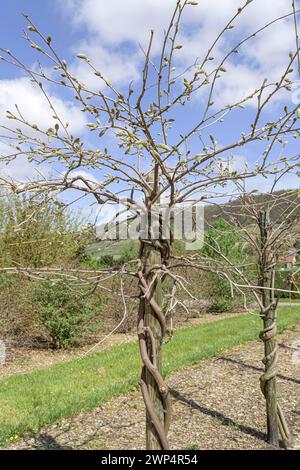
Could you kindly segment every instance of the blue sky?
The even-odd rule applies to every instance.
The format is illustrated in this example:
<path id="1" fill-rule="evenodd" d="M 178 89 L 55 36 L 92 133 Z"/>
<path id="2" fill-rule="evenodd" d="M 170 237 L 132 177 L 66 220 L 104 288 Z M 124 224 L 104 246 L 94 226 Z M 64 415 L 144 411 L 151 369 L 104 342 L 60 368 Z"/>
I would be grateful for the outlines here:
<path id="1" fill-rule="evenodd" d="M 77 53 L 86 53 L 119 89 L 126 90 L 131 79 L 138 89 L 143 62 L 143 56 L 140 45 L 145 48 L 151 27 L 155 30 L 153 57 L 154 61 L 159 50 L 163 34 L 176 0 L 127 0 L 51 0 L 30 0 L 22 1 L 12 0 L 3 4 L 0 22 L 0 46 L 12 50 L 27 64 L 35 67 L 37 55 L 22 38 L 22 30 L 26 25 L 21 13 L 27 13 L 46 35 L 51 35 L 60 55 L 69 62 L 74 72 L 92 88 L 99 86 L 92 75 L 88 74 L 83 62 L 76 58 Z M 227 65 L 226 77 L 216 91 L 214 108 L 242 98 L 259 86 L 265 77 L 276 81 L 288 60 L 289 52 L 296 50 L 292 18 L 276 24 L 251 41 Z M 202 0 L 198 6 L 190 7 L 184 17 L 180 39 L 184 47 L 178 54 L 177 66 L 180 71 L 195 61 L 196 57 L 204 57 L 208 47 L 229 19 L 245 1 L 237 0 Z M 50 118 L 45 109 L 45 104 L 20 71 L 1 62 L 0 67 L 0 123 L 5 123 L 5 111 L 18 102 L 28 117 L 46 127 Z M 230 33 L 226 34 L 213 53 L 216 61 L 239 40 L 275 18 L 291 11 L 291 0 L 253 0 Z M 85 118 L 64 91 L 56 88 L 48 88 L 63 116 L 69 119 L 72 127 L 91 147 L 99 144 L 85 126 Z M 226 118 L 225 123 L 214 128 L 213 132 L 220 145 L 225 145 L 236 139 L 249 124 L 255 110 L 253 102 L 246 109 L 236 111 Z M 173 130 L 174 138 L 182 131 L 191 127 L 197 114 L 203 106 L 204 97 L 199 95 L 186 111 L 175 111 L 176 126 Z M 255 144 L 225 157 L 234 157 L 238 170 L 243 161 L 252 162 L 263 149 Z M 22 162 L 15 162 L 5 171 L 19 180 L 32 177 L 34 170 L 32 165 Z M 269 117 L 278 116 L 285 104 L 292 108 L 291 96 L 282 96 L 268 110 Z M 293 141 L 284 150 L 292 155 L 298 149 Z M 281 185 L 297 186 L 298 182 L 294 177 L 284 181 Z M 199 151 L 199 143 L 195 142 L 190 145 L 194 152 Z M 117 148 L 111 140 L 106 144 L 117 153 Z M 262 190 L 262 182 L 258 179 L 256 183 Z M 93 177 L 97 179 L 101 176 L 94 171 Z M 0 152 L 4 153 L 3 146 L 0 141 Z M 292 79 L 299 80 L 294 71 Z M 277 145 L 277 154 L 283 150 Z M 211 130 L 204 134 L 205 140 Z"/>
<path id="2" fill-rule="evenodd" d="M 16 51 L 27 61 L 33 61 L 33 56 L 32 51 L 27 46 L 22 38 L 22 29 L 26 28 L 22 14 L 28 14 L 32 19 L 38 23 L 43 31 L 48 30 L 56 39 L 60 45 L 62 50 L 68 50 L 73 40 L 75 41 L 77 34 L 71 27 L 66 30 L 65 24 L 66 20 L 64 14 L 58 3 L 52 0 L 12 0 L 2 5 L 2 12 L 0 20 L 0 43 L 2 47 L 6 47 Z M 0 76 L 6 78 L 10 76 L 15 76 L 15 72 L 13 69 L 0 67 Z"/>

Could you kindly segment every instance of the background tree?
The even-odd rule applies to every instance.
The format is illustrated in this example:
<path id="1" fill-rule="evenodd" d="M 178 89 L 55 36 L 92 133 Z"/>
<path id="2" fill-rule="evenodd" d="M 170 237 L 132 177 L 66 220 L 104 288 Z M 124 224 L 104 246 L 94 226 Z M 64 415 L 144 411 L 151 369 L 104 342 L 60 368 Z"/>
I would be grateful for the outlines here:
<path id="1" fill-rule="evenodd" d="M 277 273 L 280 257 L 286 254 L 299 235 L 300 207 L 299 191 L 295 190 L 276 192 L 277 185 L 280 180 L 280 175 L 276 175 L 271 192 L 262 199 L 253 192 L 247 192 L 243 185 L 237 185 L 241 196 L 231 205 L 223 206 L 224 215 L 231 221 L 233 230 L 237 230 L 250 248 L 253 255 L 252 260 L 252 269 L 247 272 L 246 266 L 240 263 L 233 262 L 220 248 L 216 243 L 210 244 L 209 249 L 216 253 L 211 259 L 218 257 L 219 264 L 214 267 L 229 281 L 232 290 L 242 293 L 246 296 L 249 291 L 253 294 L 258 303 L 263 324 L 263 330 L 260 334 L 260 338 L 264 343 L 264 363 L 265 371 L 261 378 L 261 389 L 266 400 L 267 428 L 268 442 L 278 448 L 280 435 L 286 448 L 292 445 L 292 436 L 282 410 L 278 402 L 277 383 L 278 363 L 279 357 L 276 337 L 277 327 L 277 309 L 278 301 L 282 293 L 292 293 L 292 290 L 278 288 L 276 282 Z M 253 275 L 257 277 L 253 283 Z"/>

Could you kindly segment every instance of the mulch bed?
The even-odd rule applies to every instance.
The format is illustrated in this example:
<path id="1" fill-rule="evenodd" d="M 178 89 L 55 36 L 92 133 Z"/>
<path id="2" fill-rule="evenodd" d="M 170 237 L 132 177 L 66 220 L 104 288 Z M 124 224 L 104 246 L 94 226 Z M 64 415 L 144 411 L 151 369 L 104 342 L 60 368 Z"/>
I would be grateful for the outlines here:
<path id="1" fill-rule="evenodd" d="M 259 379 L 262 372 L 261 358 L 263 354 L 263 346 L 261 342 L 255 341 L 234 349 L 228 352 L 184 369 L 172 375 L 168 381 L 172 391 L 174 412 L 169 437 L 172 448 L 181 450 L 188 449 L 230 449 L 268 450 L 272 448 L 266 443 L 265 426 L 265 404 L 260 390 Z M 90 412 L 81 414 L 51 426 L 35 436 L 20 440 L 12 445 L 12 449 L 144 449 L 144 406 L 138 390 L 116 398 Z M 300 339 L 300 327 L 280 337 L 280 372 L 278 383 L 281 403 L 294 434 L 294 448 L 300 449 L 300 353 L 295 350 Z"/>

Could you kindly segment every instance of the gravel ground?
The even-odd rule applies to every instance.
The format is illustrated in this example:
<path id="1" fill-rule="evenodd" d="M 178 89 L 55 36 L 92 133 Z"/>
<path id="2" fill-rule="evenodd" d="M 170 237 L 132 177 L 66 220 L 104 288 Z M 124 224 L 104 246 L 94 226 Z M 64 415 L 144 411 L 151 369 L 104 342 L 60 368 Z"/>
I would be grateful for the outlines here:
<path id="1" fill-rule="evenodd" d="M 262 343 L 255 341 L 239 347 L 221 355 L 181 370 L 170 377 L 168 382 L 172 390 L 173 402 L 173 418 L 169 438 L 172 449 L 247 449 L 251 450 L 264 449 L 271 449 L 265 440 L 265 407 L 259 384 L 259 378 L 262 372 L 261 358 L 263 351 Z M 88 413 L 83 413 L 45 429 L 38 435 L 21 440 L 12 445 L 12 449 L 144 449 L 144 408 L 139 390 L 116 398 Z M 280 401 L 294 433 L 294 448 L 300 449 L 300 352 L 294 348 L 300 343 L 300 328 L 298 327 L 280 338 L 280 373 L 278 381 L 280 393 Z"/>

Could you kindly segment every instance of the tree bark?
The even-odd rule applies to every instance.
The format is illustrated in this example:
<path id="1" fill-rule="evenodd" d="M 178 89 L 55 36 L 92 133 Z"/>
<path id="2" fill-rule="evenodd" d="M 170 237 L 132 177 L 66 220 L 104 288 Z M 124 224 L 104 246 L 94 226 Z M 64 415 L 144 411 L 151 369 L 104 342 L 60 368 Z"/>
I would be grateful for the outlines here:
<path id="1" fill-rule="evenodd" d="M 263 362 L 265 366 L 265 372 L 261 378 L 261 388 L 266 400 L 267 424 L 267 428 L 268 442 L 275 447 L 279 447 L 279 439 L 281 434 L 282 441 L 285 448 L 291 448 L 293 441 L 292 436 L 282 410 L 278 403 L 277 392 L 277 380 L 278 346 L 276 338 L 277 330 L 277 302 L 275 298 L 275 283 L 277 256 L 274 245 L 271 241 L 272 237 L 270 219 L 270 215 L 268 211 L 263 211 L 259 213 L 260 242 L 259 285 L 263 288 L 261 292 L 261 315 L 264 325 L 264 329 L 259 336 L 264 342 L 264 357 Z"/>
<path id="2" fill-rule="evenodd" d="M 270 221 L 268 211 L 260 212 L 260 218 L 259 222 L 260 230 L 261 249 L 260 270 L 260 280 L 259 285 L 263 288 L 267 287 L 272 289 L 267 291 L 263 289 L 261 293 L 262 303 L 265 310 L 262 316 L 263 317 L 264 329 L 260 336 L 264 343 L 264 357 L 263 362 L 265 366 L 265 373 L 261 378 L 262 390 L 266 400 L 267 430 L 268 442 L 275 447 L 279 447 L 278 411 L 277 396 L 276 371 L 277 359 L 276 322 L 276 305 L 274 295 L 275 268 L 271 265 L 274 263 L 273 254 L 269 252 L 268 241 Z"/>
<path id="3" fill-rule="evenodd" d="M 162 283 L 160 277 L 153 279 L 153 272 L 149 273 L 149 269 L 154 265 L 161 266 L 161 255 L 160 251 L 150 244 L 142 243 L 141 249 L 142 271 L 140 278 L 140 286 L 142 294 L 140 301 L 140 306 L 138 326 L 138 332 L 141 356 L 144 364 L 140 382 L 146 407 L 146 448 L 149 450 L 165 450 L 169 448 L 167 437 L 170 419 L 170 404 L 169 391 L 162 377 L 162 344 L 165 331 L 165 326 L 162 308 Z"/>
<path id="4" fill-rule="evenodd" d="M 279 447 L 279 435 L 277 415 L 278 411 L 277 396 L 277 390 L 276 375 L 274 370 L 274 375 L 270 372 L 274 365 L 274 360 L 276 360 L 277 350 L 277 342 L 275 336 L 274 336 L 264 341 L 264 348 L 265 356 L 263 361 L 265 366 L 265 370 L 266 378 L 270 373 L 271 377 L 267 379 L 264 386 L 264 393 L 266 401 L 267 427 L 268 442 L 275 447 Z M 273 330 L 276 335 L 276 330 L 274 330 L 275 321 L 275 310 L 271 309 L 264 319 L 264 331 Z"/>
<path id="5" fill-rule="evenodd" d="M 154 336 L 154 343 L 156 358 L 156 366 L 161 375 L 162 373 L 162 345 L 163 337 L 161 325 L 148 302 L 144 302 L 145 314 L 145 327 L 150 328 Z M 156 382 L 151 374 L 146 369 L 146 381 L 148 386 L 149 394 L 156 414 L 158 417 L 163 427 L 164 424 L 164 411 L 162 399 Z M 154 426 L 148 411 L 146 414 L 146 448 L 150 450 L 157 450 L 162 449 L 161 444 Z M 159 252 L 151 247 L 147 247 L 144 249 L 145 253 L 145 269 L 153 265 L 161 265 L 161 256 Z M 161 278 L 155 281 L 153 288 L 153 296 L 159 306 L 162 307 L 162 293 Z M 147 340 L 147 347 L 151 361 L 153 362 L 153 354 L 151 341 L 148 335 Z M 148 285 L 152 279 L 148 279 Z"/>

